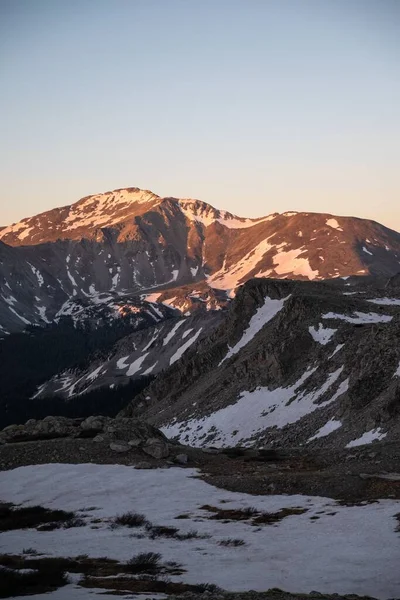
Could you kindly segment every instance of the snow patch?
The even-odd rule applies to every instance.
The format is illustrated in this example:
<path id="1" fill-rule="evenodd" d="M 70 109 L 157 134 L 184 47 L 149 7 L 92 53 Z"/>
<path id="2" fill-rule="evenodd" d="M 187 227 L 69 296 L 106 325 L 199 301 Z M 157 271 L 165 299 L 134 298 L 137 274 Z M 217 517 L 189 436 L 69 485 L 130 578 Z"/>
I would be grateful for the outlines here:
<path id="1" fill-rule="evenodd" d="M 166 346 L 175 334 L 179 328 L 180 327 L 185 323 L 185 320 L 183 319 L 179 321 L 178 321 L 174 327 L 172 329 L 165 337 L 163 341 L 163 346 Z"/>
<path id="2" fill-rule="evenodd" d="M 46 316 L 46 307 L 44 306 L 37 306 L 37 311 L 38 311 L 41 318 L 41 319 L 47 323 L 50 323 Z"/>
<path id="3" fill-rule="evenodd" d="M 394 375 L 395 376 L 400 377 L 400 363 L 399 361 L 399 365 Z"/>
<path id="4" fill-rule="evenodd" d="M 128 368 L 129 364 L 126 363 L 126 361 L 129 357 L 129 355 L 126 356 L 121 358 L 117 360 L 116 364 L 117 368 L 121 370 L 124 369 Z"/>
<path id="5" fill-rule="evenodd" d="M 210 277 L 208 279 L 209 285 L 217 289 L 234 290 L 243 278 L 247 276 L 251 271 L 255 269 L 264 256 L 273 246 L 268 242 L 269 238 L 263 240 L 238 262 L 227 269 L 225 260 L 221 269 Z"/>
<path id="6" fill-rule="evenodd" d="M 169 365 L 170 364 L 171 365 L 182 357 L 182 356 L 192 344 L 196 341 L 200 334 L 202 330 L 202 328 L 200 328 L 191 338 L 178 349 L 170 359 Z"/>
<path id="7" fill-rule="evenodd" d="M 368 302 L 373 303 L 378 305 L 399 306 L 400 306 L 400 299 L 395 298 L 391 298 L 385 297 L 386 298 L 368 299 L 367 300 Z"/>
<path id="8" fill-rule="evenodd" d="M 129 368 L 126 374 L 129 377 L 134 375 L 141 370 L 142 366 L 142 364 L 147 356 L 148 354 L 149 353 L 145 353 L 134 361 L 129 367 Z"/>
<path id="9" fill-rule="evenodd" d="M 264 301 L 263 305 L 257 309 L 256 313 L 251 318 L 247 328 L 244 332 L 240 340 L 236 343 L 234 347 L 230 348 L 226 356 L 219 364 L 220 365 L 226 360 L 238 352 L 242 348 L 247 345 L 262 328 L 277 315 L 283 307 L 285 302 L 290 296 L 290 295 L 282 299 L 272 299 L 267 296 Z"/>
<path id="10" fill-rule="evenodd" d="M 336 229 L 340 231 L 344 231 L 343 230 L 340 226 L 337 220 L 333 218 L 326 220 L 326 225 L 334 229 Z"/>
<path id="11" fill-rule="evenodd" d="M 289 250 L 285 252 L 280 252 L 274 256 L 273 260 L 275 272 L 280 275 L 285 275 L 289 274 L 305 276 L 310 279 L 314 279 L 319 276 L 319 272 L 312 269 L 307 258 L 297 258 L 305 251 L 304 247 L 299 249 Z"/>
<path id="12" fill-rule="evenodd" d="M 315 404 L 330 388 L 338 380 L 343 370 L 343 366 L 329 375 L 323 385 L 318 389 L 308 392 L 298 390 L 316 369 L 309 369 L 293 386 L 271 390 L 266 387 L 260 387 L 253 391 L 242 392 L 236 403 L 227 406 L 207 416 L 196 418 L 181 422 L 173 422 L 162 428 L 163 433 L 168 437 L 172 438 L 177 436 L 182 443 L 187 443 L 194 446 L 200 446 L 210 444 L 210 438 L 213 445 L 220 447 L 241 444 L 251 444 L 251 439 L 257 434 L 271 427 L 276 427 L 280 429 L 299 420 L 303 417 L 322 407 L 329 405 L 348 389 L 348 379 L 342 382 L 333 396 L 322 404 Z"/>
<path id="13" fill-rule="evenodd" d="M 387 433 L 382 431 L 380 428 L 377 428 L 364 433 L 360 438 L 350 441 L 346 446 L 346 448 L 350 448 L 362 445 L 366 445 L 371 443 L 376 440 L 381 440 L 386 437 Z"/>
<path id="14" fill-rule="evenodd" d="M 327 319 L 338 319 L 346 321 L 350 323 L 357 324 L 379 323 L 383 323 L 390 322 L 394 317 L 387 315 L 382 315 L 375 313 L 363 313 L 356 310 L 353 314 L 357 316 L 351 316 L 330 312 L 323 315 L 322 314 L 322 318 Z"/>
<path id="15" fill-rule="evenodd" d="M 86 376 L 86 380 L 88 380 L 92 382 L 98 377 L 103 366 L 104 365 L 100 365 L 99 367 L 94 370 L 88 375 Z"/>
<path id="16" fill-rule="evenodd" d="M 329 420 L 325 425 L 318 430 L 316 434 L 307 440 L 307 442 L 310 442 L 316 439 L 327 436 L 328 435 L 334 431 L 340 428 L 342 425 L 341 421 L 337 420 L 333 418 L 333 419 Z"/>
<path id="17" fill-rule="evenodd" d="M 315 326 L 309 326 L 309 332 L 315 341 L 323 345 L 325 345 L 329 343 L 332 337 L 337 331 L 337 329 L 324 328 L 320 322 L 317 330 Z"/>
<path id="18" fill-rule="evenodd" d="M 343 342 L 342 344 L 338 344 L 333 353 L 329 355 L 328 359 L 330 359 L 331 358 L 343 348 L 345 344 Z"/>

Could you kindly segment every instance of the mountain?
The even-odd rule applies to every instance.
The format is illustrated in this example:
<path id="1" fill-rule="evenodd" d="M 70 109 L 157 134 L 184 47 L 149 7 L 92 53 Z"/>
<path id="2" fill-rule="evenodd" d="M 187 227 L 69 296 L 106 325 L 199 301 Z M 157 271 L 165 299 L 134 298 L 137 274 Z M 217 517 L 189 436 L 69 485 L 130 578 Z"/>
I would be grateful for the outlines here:
<path id="1" fill-rule="evenodd" d="M 178 317 L 161 320 L 157 325 L 153 325 L 125 336 L 121 339 L 104 355 L 97 356 L 82 368 L 71 368 L 59 373 L 38 387 L 32 398 L 43 398 L 55 396 L 68 400 L 73 397 L 88 393 L 105 386 L 112 389 L 118 386 L 127 385 L 130 380 L 149 375 L 156 375 L 176 363 L 191 346 L 196 342 L 208 336 L 213 329 L 223 321 L 224 315 L 217 311 L 211 311 L 207 314 L 196 314 L 186 317 Z"/>
<path id="2" fill-rule="evenodd" d="M 399 442 L 400 435 L 400 282 L 398 277 L 380 284 L 372 279 L 352 278 L 341 285 L 327 282 L 283 281 L 264 279 L 253 279 L 240 288 L 222 324 L 161 375 L 122 412 L 124 416 L 140 416 L 158 427 L 168 436 L 193 446 L 292 446 L 351 447 L 382 439 Z"/>
<path id="3" fill-rule="evenodd" d="M 326 303 L 326 313 L 335 312 L 331 306 L 368 313 L 363 297 L 371 299 L 387 296 L 384 286 L 400 269 L 400 234 L 370 220 L 313 213 L 276 213 L 257 219 L 242 218 L 197 200 L 165 198 L 137 188 L 127 188 L 83 198 L 74 204 L 46 212 L 0 230 L 0 338 L 0 375 L 3 382 L 1 403 L 3 424 L 56 411 L 73 416 L 79 404 L 80 417 L 106 406 L 111 416 L 154 378 L 155 407 L 144 395 L 142 407 L 156 423 L 169 428 L 177 397 L 181 417 L 189 418 L 186 407 L 195 405 L 208 411 L 228 395 L 231 403 L 241 393 L 265 384 L 281 387 L 294 385 L 312 366 L 305 363 L 308 352 L 319 367 L 303 384 L 312 386 L 320 371 L 326 370 L 324 351 L 304 328 L 308 318 L 320 314 L 318 301 Z M 293 368 L 297 364 L 296 348 L 302 348 L 303 371 L 287 372 L 276 380 L 265 379 L 264 368 L 258 368 L 258 357 L 251 367 L 243 367 L 238 357 L 226 358 L 219 367 L 214 364 L 214 354 L 222 361 L 221 348 L 234 347 L 248 319 L 258 307 L 248 290 L 259 289 L 258 298 L 272 286 L 271 302 L 290 296 L 272 323 L 280 325 L 273 335 Z M 156 407 L 159 397 L 165 398 L 169 406 L 159 424 Z M 284 360 L 279 352 L 265 363 L 281 370 Z M 353 329 L 339 320 L 340 328 L 352 335 Z M 280 337 L 285 331 L 290 332 L 288 347 Z M 355 342 L 349 341 L 346 345 L 356 354 Z M 337 329 L 335 323 L 326 322 L 328 329 Z M 394 321 L 385 328 L 392 331 Z M 387 350 L 378 346 L 374 352 Z"/>
<path id="4" fill-rule="evenodd" d="M 201 301 L 193 302 L 201 285 L 201 292 L 210 298 L 209 305 L 215 308 L 222 306 L 241 284 L 253 277 L 263 277 L 319 280 L 352 275 L 393 275 L 400 270 L 400 234 L 372 221 L 350 217 L 336 217 L 328 214 L 287 212 L 254 219 L 238 217 L 197 200 L 165 198 L 137 188 L 125 188 L 84 198 L 72 205 L 47 211 L 0 230 L 0 331 L 4 334 L 23 330 L 29 325 L 45 325 L 53 322 L 65 313 L 65 304 L 70 312 L 77 312 L 81 304 L 97 306 L 107 297 L 120 306 L 127 300 L 135 300 L 138 294 L 162 293 L 170 305 L 186 311 L 197 310 Z M 172 287 L 178 291 L 174 296 L 169 292 Z M 73 308 L 70 302 L 77 302 L 78 308 Z M 117 308 L 114 312 L 117 319 L 120 312 Z"/>

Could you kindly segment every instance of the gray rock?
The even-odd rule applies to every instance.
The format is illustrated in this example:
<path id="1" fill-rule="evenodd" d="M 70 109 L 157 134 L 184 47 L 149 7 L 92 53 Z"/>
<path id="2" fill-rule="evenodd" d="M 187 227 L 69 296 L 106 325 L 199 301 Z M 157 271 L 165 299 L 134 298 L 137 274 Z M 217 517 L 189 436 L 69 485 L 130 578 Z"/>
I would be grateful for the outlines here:
<path id="1" fill-rule="evenodd" d="M 175 462 L 184 465 L 182 464 L 187 464 L 189 460 L 188 456 L 185 454 L 179 454 L 175 456 Z"/>
<path id="2" fill-rule="evenodd" d="M 135 438 L 133 439 L 128 441 L 129 446 L 130 446 L 134 448 L 139 447 L 143 442 L 143 440 L 139 438 Z"/>
<path id="3" fill-rule="evenodd" d="M 152 469 L 157 467 L 148 462 L 144 461 L 143 461 L 141 462 L 140 462 L 135 465 L 135 469 Z"/>
<path id="4" fill-rule="evenodd" d="M 95 430 L 103 431 L 105 426 L 110 420 L 108 417 L 100 416 L 91 416 L 87 418 L 80 424 L 81 429 L 88 430 L 94 429 Z"/>
<path id="5" fill-rule="evenodd" d="M 163 439 L 152 437 L 147 439 L 142 449 L 147 454 L 157 459 L 167 458 L 169 455 L 169 448 L 167 443 Z"/>
<path id="6" fill-rule="evenodd" d="M 131 448 L 128 444 L 112 442 L 109 446 L 109 448 L 115 452 L 122 453 L 128 452 Z"/>
<path id="7" fill-rule="evenodd" d="M 149 440 L 147 453 L 158 458 L 168 456 L 167 438 L 155 427 L 141 420 L 126 417 L 113 419 L 109 417 L 99 416 L 91 416 L 83 420 L 60 417 L 48 416 L 44 419 L 37 421 L 33 419 L 29 420 L 25 425 L 11 425 L 0 431 L 0 443 L 7 443 L 63 437 L 80 438 L 91 438 L 96 442 L 114 443 L 124 448 L 121 452 L 143 445 Z"/>

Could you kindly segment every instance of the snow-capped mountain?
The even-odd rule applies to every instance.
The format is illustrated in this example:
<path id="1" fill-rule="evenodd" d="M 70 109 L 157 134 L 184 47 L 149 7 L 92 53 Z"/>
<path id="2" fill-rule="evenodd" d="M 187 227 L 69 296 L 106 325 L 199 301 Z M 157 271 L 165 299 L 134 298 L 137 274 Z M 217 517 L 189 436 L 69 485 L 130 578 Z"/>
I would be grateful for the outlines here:
<path id="1" fill-rule="evenodd" d="M 149 191 L 127 188 L 83 198 L 74 204 L 42 213 L 0 230 L 0 325 L 2 334 L 22 330 L 28 325 L 44 325 L 57 319 L 65 303 L 73 301 L 97 305 L 100 294 L 112 294 L 116 300 L 139 294 L 164 294 L 164 300 L 186 312 L 198 307 L 205 298 L 193 284 L 206 286 L 212 299 L 207 307 L 218 308 L 227 296 L 232 297 L 239 286 L 252 277 L 290 278 L 319 280 L 352 275 L 382 274 L 390 276 L 400 271 L 400 234 L 372 221 L 314 213 L 277 213 L 257 219 L 241 218 L 197 200 L 162 198 Z M 179 290 L 174 296 L 169 288 Z"/>

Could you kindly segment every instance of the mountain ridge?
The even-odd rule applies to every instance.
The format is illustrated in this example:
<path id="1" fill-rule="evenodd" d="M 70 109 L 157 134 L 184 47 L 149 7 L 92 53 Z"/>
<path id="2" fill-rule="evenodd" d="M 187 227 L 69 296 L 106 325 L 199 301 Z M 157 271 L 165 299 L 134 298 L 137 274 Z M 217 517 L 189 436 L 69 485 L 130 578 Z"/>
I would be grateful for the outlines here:
<path id="1" fill-rule="evenodd" d="M 179 364 L 173 365 L 159 376 L 121 412 L 125 416 L 141 416 L 184 444 L 199 446 L 247 446 L 254 447 L 275 446 L 350 447 L 385 438 L 395 441 L 400 437 L 400 354 L 397 342 L 400 334 L 400 290 L 397 277 L 382 285 L 369 287 L 361 277 L 358 282 L 353 280 L 348 293 L 345 284 L 337 285 L 333 283 L 262 279 L 252 279 L 241 287 L 223 322 L 185 354 Z"/>
<path id="2" fill-rule="evenodd" d="M 47 210 L 30 217 L 26 217 L 10 225 L 0 226 L 0 239 L 10 245 L 33 245 L 53 240 L 46 238 L 42 239 L 35 234 L 30 235 L 28 230 L 34 228 L 36 220 L 47 218 L 51 226 L 50 217 L 54 217 L 57 224 L 64 221 L 71 224 L 65 229 L 71 233 L 60 239 L 80 239 L 71 232 L 75 229 L 79 229 L 85 225 L 76 226 L 75 221 L 84 220 L 78 209 L 83 208 L 82 213 L 94 209 L 100 209 L 96 215 L 90 219 L 89 225 L 110 227 L 119 222 L 115 220 L 111 211 L 120 205 L 127 205 L 127 210 L 123 210 L 120 214 L 120 222 L 143 213 L 141 209 L 128 213 L 131 206 L 149 205 L 153 207 L 165 201 L 172 201 L 178 203 L 189 220 L 197 221 L 207 226 L 218 220 L 228 227 L 233 228 L 251 227 L 279 216 L 284 216 L 288 217 L 296 215 L 304 216 L 317 215 L 325 216 L 331 221 L 339 219 L 364 221 L 382 227 L 391 232 L 398 233 L 397 231 L 381 224 L 377 221 L 354 216 L 346 216 L 323 212 L 307 211 L 286 211 L 282 213 L 275 212 L 259 217 L 248 217 L 238 216 L 226 210 L 218 209 L 211 205 L 198 199 L 186 198 L 178 198 L 171 196 L 161 197 L 151 191 L 133 187 L 128 187 L 86 196 L 71 204 Z M 28 226 L 32 221 L 32 227 Z"/>
<path id="3" fill-rule="evenodd" d="M 215 208 L 199 200 L 162 198 L 149 191 L 136 188 L 121 188 L 112 192 L 84 197 L 74 204 L 30 217 L 0 231 L 0 331 L 2 335 L 23 329 L 30 324 L 44 326 L 58 317 L 63 305 L 71 299 L 99 304 L 99 294 L 110 294 L 125 299 L 139 294 L 181 288 L 175 304 L 173 295 L 167 300 L 178 309 L 187 306 L 192 311 L 190 296 L 198 296 L 196 286 L 183 299 L 184 287 L 202 282 L 232 298 L 238 287 L 253 277 L 261 277 L 322 280 L 355 275 L 382 275 L 389 277 L 400 271 L 400 234 L 372 221 L 351 217 L 341 217 L 323 213 L 276 213 L 255 219 L 246 219 Z"/>

